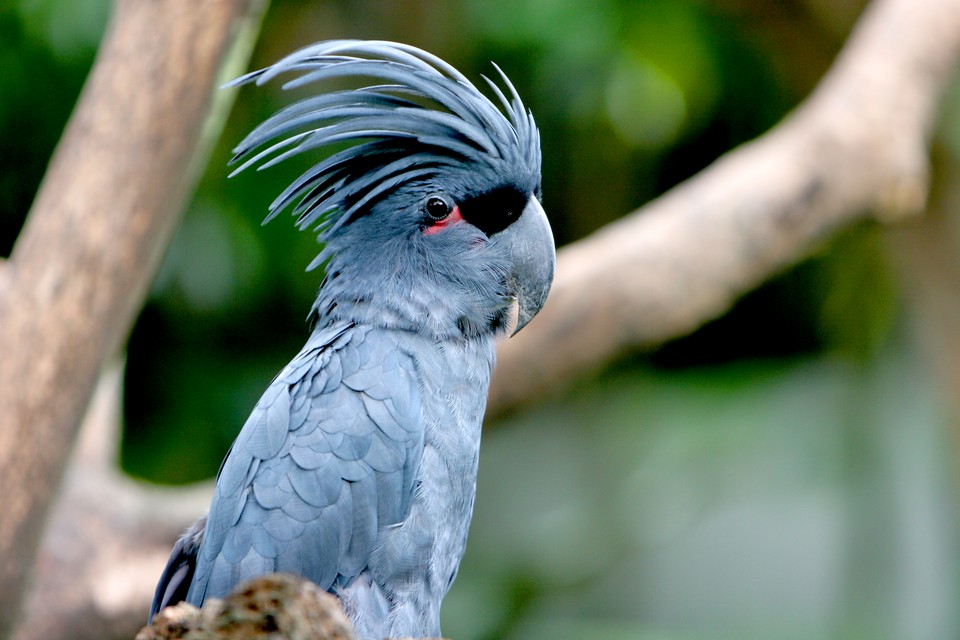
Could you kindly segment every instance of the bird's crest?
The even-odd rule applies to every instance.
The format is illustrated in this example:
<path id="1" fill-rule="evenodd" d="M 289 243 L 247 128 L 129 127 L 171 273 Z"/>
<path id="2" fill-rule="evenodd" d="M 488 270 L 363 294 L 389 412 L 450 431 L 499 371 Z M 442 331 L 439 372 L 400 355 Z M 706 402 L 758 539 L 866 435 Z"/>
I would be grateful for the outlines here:
<path id="1" fill-rule="evenodd" d="M 484 76 L 502 107 L 502 112 L 463 75 L 438 57 L 410 45 L 381 41 L 338 40 L 320 43 L 301 49 L 269 67 L 238 78 L 227 86 L 266 82 L 287 71 L 301 74 L 283 85 L 284 89 L 343 78 L 362 78 L 374 81 L 356 89 L 332 91 L 307 98 L 284 108 L 257 127 L 235 148 L 232 163 L 242 162 L 234 174 L 255 164 L 264 169 L 296 154 L 333 145 L 345 146 L 302 174 L 273 201 L 265 223 L 292 204 L 301 230 L 316 225 L 322 241 L 399 186 L 434 176 L 439 171 L 473 165 L 512 179 L 525 189 L 539 192 L 541 160 L 538 129 L 506 75 L 494 65 L 508 92 Z"/>

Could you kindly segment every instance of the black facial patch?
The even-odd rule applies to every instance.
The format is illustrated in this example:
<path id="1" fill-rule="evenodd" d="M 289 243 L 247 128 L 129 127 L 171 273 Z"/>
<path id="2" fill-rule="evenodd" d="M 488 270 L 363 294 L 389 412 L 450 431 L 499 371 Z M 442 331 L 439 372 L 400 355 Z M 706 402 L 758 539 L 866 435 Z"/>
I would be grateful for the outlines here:
<path id="1" fill-rule="evenodd" d="M 508 186 L 498 188 L 468 199 L 460 204 L 460 213 L 465 220 L 485 233 L 488 237 L 506 228 L 520 217 L 528 200 L 529 195 L 514 187 Z"/>
<path id="2" fill-rule="evenodd" d="M 489 332 L 496 333 L 506 326 L 509 319 L 509 308 L 505 307 L 494 312 L 487 322 L 485 326 L 472 320 L 466 316 L 462 316 L 457 319 L 457 326 L 462 335 L 466 337 L 474 337 Z"/>

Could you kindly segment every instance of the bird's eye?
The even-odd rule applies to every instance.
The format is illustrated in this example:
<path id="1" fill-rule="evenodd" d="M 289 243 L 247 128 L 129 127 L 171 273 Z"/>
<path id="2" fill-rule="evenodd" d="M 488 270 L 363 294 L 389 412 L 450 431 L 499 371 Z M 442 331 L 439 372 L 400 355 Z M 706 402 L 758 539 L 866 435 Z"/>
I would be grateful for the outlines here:
<path id="1" fill-rule="evenodd" d="M 430 196 L 425 203 L 425 211 L 428 217 L 435 221 L 439 221 L 445 219 L 452 211 L 454 207 L 449 200 L 441 196 Z"/>

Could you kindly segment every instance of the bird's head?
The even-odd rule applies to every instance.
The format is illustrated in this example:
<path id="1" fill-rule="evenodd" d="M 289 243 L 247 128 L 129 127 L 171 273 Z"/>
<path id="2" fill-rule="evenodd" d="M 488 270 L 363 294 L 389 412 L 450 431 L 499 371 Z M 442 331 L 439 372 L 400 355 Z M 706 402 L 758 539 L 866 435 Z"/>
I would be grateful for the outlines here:
<path id="1" fill-rule="evenodd" d="M 536 125 L 503 72 L 499 72 L 507 93 L 488 80 L 500 109 L 449 64 L 413 46 L 380 41 L 330 41 L 307 47 L 264 69 L 239 78 L 232 84 L 263 83 L 286 71 L 300 74 L 283 86 L 287 88 L 348 77 L 365 81 L 360 88 L 324 92 L 288 106 L 260 125 L 236 148 L 234 162 L 242 162 L 237 171 L 258 163 L 262 168 L 317 148 L 337 149 L 299 177 L 273 202 L 268 220 L 291 204 L 300 228 L 315 228 L 324 248 L 310 266 L 326 265 L 327 276 L 314 307 L 320 321 L 343 319 L 430 332 L 439 337 L 485 335 L 506 329 L 511 306 L 517 305 L 516 333 L 542 308 L 552 281 L 556 256 L 550 227 L 540 201 L 540 145 Z"/>

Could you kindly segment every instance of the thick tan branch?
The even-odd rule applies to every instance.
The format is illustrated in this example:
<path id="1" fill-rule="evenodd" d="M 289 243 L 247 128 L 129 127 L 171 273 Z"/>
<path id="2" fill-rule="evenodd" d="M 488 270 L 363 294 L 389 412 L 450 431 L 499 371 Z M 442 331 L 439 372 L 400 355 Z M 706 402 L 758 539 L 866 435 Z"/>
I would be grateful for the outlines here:
<path id="1" fill-rule="evenodd" d="M 12 639 L 17 640 L 58 640 L 131 638 L 145 622 L 155 583 L 169 556 L 171 543 L 191 521 L 207 509 L 212 491 L 212 482 L 181 489 L 155 487 L 126 477 L 117 466 L 122 404 L 122 366 L 108 366 L 101 377 L 82 428 L 44 536 L 34 572 L 34 586 L 25 603 L 23 616 Z"/>
<path id="2" fill-rule="evenodd" d="M 168 0 L 161 2 L 118 0 L 107 34 L 76 109 L 56 151 L 22 233 L 0 276 L 0 348 L 5 356 L 0 372 L 0 485 L 4 492 L 4 507 L 0 512 L 0 636 L 11 626 L 48 507 L 60 480 L 77 428 L 104 361 L 126 335 L 192 185 L 192 167 L 207 144 L 204 127 L 211 113 L 218 75 L 245 18 L 258 13 L 261 0 Z"/>
<path id="3" fill-rule="evenodd" d="M 927 145 L 941 94 L 955 68 L 960 47 L 960 0 L 876 0 L 867 10 L 835 64 L 813 95 L 770 133 L 723 156 L 710 167 L 643 208 L 560 251 L 554 288 L 543 311 L 521 334 L 501 345 L 489 409 L 494 415 L 561 388 L 578 375 L 596 369 L 627 349 L 655 345 L 679 336 L 722 314 L 737 298 L 788 265 L 798 261 L 839 228 L 869 215 L 887 221 L 922 211 L 928 187 Z"/>

